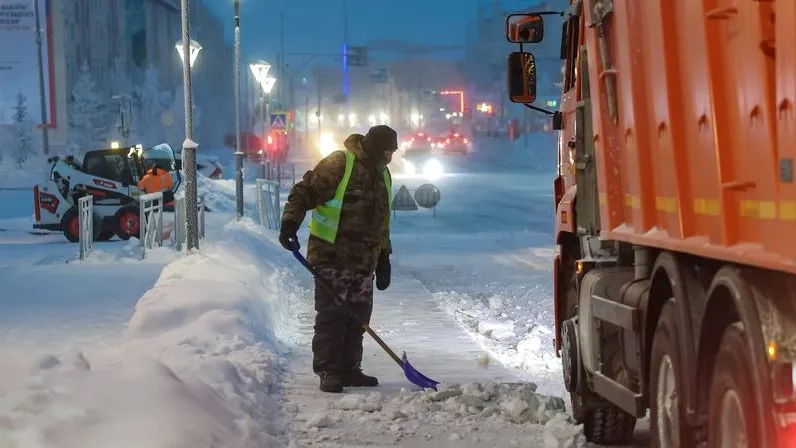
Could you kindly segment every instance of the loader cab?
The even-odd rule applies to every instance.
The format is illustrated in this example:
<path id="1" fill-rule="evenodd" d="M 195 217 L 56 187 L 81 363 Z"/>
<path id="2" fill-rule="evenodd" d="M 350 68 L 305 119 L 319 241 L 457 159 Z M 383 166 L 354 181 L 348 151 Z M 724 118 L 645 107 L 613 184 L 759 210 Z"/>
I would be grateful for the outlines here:
<path id="1" fill-rule="evenodd" d="M 135 186 L 151 166 L 155 163 L 174 174 L 176 187 L 181 183 L 181 176 L 176 167 L 176 159 L 173 149 L 167 144 L 161 144 L 145 149 L 140 145 L 125 147 L 96 150 L 87 152 L 83 161 L 83 171 L 88 174 L 122 184 L 125 187 Z"/>

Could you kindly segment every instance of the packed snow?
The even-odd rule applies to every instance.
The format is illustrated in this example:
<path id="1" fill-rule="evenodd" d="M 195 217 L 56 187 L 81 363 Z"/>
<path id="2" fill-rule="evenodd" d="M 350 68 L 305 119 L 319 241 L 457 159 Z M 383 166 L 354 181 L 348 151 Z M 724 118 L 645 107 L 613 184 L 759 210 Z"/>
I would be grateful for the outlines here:
<path id="1" fill-rule="evenodd" d="M 443 194 L 437 211 L 397 212 L 393 220 L 393 284 L 386 292 L 377 292 L 371 326 L 396 352 L 406 351 L 413 367 L 442 383 L 437 391 L 421 390 L 408 383 L 400 368 L 367 337 L 363 369 L 381 380 L 379 388 L 348 388 L 343 395 L 322 394 L 311 368 L 310 342 L 314 315 L 311 277 L 276 241 L 277 234 L 246 218 L 235 222 L 234 182 L 199 179 L 199 189 L 209 207 L 207 236 L 197 253 L 179 254 L 169 245 L 153 250 L 141 261 L 136 241 L 99 243 L 85 261 L 76 261 L 76 246 L 66 243 L 60 234 L 30 235 L 30 188 L 35 179 L 0 173 L 0 201 L 9 204 L 0 221 L 0 279 L 5 289 L 0 305 L 0 446 L 9 448 L 202 447 L 330 447 L 387 446 L 426 447 L 575 447 L 586 446 L 580 426 L 574 425 L 566 410 L 559 362 L 552 350 L 551 276 L 552 176 L 503 162 L 489 165 L 499 155 L 483 153 L 476 158 L 444 160 L 449 174 L 436 182 Z M 254 216 L 253 180 L 247 175 L 245 215 Z M 397 177 L 393 184 L 413 189 L 423 182 Z M 527 154 L 530 150 L 515 144 L 506 154 Z M 6 184 L 23 190 L 1 190 Z"/>

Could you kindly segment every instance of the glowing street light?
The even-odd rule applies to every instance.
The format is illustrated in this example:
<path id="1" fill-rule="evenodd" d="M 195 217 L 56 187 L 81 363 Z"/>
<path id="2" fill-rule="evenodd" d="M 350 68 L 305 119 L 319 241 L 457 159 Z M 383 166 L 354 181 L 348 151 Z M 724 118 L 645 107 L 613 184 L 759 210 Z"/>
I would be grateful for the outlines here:
<path id="1" fill-rule="evenodd" d="M 190 40 L 189 43 L 189 66 L 192 68 L 196 60 L 200 51 L 202 50 L 202 46 L 194 40 Z M 177 42 L 175 46 L 182 63 L 185 63 L 184 49 L 184 45 L 182 40 Z"/>

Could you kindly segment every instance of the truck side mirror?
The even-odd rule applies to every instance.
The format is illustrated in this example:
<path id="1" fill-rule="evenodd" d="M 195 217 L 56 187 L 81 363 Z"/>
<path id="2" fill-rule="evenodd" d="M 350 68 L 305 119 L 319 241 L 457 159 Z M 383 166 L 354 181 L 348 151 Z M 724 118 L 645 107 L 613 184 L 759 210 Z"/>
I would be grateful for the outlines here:
<path id="1" fill-rule="evenodd" d="M 506 19 L 506 37 L 509 42 L 516 43 L 538 43 L 542 41 L 544 37 L 544 22 L 541 14 L 510 14 Z"/>
<path id="2" fill-rule="evenodd" d="M 508 92 L 511 102 L 529 104 L 534 103 L 536 99 L 536 69 L 534 55 L 528 52 L 511 52 L 508 58 L 508 67 L 507 71 L 508 77 Z"/>

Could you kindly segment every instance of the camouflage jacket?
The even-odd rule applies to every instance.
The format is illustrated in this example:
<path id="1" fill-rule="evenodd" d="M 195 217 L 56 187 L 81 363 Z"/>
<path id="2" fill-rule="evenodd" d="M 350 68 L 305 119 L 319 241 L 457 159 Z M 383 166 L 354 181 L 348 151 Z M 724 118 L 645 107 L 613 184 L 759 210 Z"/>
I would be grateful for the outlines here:
<path id="1" fill-rule="evenodd" d="M 390 198 L 387 193 L 382 171 L 372 163 L 362 147 L 363 135 L 353 134 L 345 140 L 344 146 L 356 156 L 350 180 L 344 198 L 337 236 L 334 245 L 310 235 L 307 260 L 318 269 L 329 268 L 344 269 L 372 276 L 377 263 L 383 236 L 389 241 L 389 228 L 388 223 Z M 281 220 L 300 223 L 304 221 L 306 213 L 334 198 L 335 192 L 345 173 L 346 158 L 344 151 L 336 151 L 319 162 L 313 170 L 307 171 L 302 180 L 295 184 L 290 193 Z M 391 253 L 391 244 L 386 249 Z"/>

